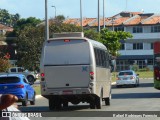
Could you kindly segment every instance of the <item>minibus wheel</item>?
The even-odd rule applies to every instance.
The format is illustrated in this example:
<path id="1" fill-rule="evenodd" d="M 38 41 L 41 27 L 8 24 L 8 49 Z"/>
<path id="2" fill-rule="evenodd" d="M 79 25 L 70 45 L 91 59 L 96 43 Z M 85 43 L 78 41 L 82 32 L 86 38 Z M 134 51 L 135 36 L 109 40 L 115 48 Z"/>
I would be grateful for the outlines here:
<path id="1" fill-rule="evenodd" d="M 101 109 L 102 105 L 102 93 L 100 97 L 97 96 L 95 99 L 96 108 L 99 109 Z"/>
<path id="2" fill-rule="evenodd" d="M 96 105 L 95 107 L 95 101 L 93 99 L 90 103 L 90 109 L 95 109 Z"/>
<path id="3" fill-rule="evenodd" d="M 68 107 L 68 101 L 64 101 L 66 102 L 63 102 L 63 107 L 66 108 Z"/>
<path id="4" fill-rule="evenodd" d="M 54 110 L 55 108 L 55 102 L 51 97 L 49 100 L 49 108 L 50 110 Z"/>

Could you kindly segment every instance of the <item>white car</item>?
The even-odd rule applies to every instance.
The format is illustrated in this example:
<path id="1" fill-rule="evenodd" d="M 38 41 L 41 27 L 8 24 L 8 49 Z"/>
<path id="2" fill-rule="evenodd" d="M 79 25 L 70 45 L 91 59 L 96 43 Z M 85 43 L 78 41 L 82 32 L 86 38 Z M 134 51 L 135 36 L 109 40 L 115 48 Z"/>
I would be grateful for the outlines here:
<path id="1" fill-rule="evenodd" d="M 136 74 L 135 71 L 131 70 L 127 70 L 123 71 L 120 71 L 117 76 L 116 87 L 119 87 L 123 85 L 130 85 L 135 86 L 133 87 L 139 86 L 139 74 Z"/>
<path id="2" fill-rule="evenodd" d="M 9 68 L 7 72 L 9 73 L 13 73 L 14 74 L 19 73 L 25 75 L 28 80 L 30 83 L 34 83 L 36 80 L 37 79 L 35 73 L 29 71 L 24 69 L 23 67 L 12 67 L 10 68 Z"/>

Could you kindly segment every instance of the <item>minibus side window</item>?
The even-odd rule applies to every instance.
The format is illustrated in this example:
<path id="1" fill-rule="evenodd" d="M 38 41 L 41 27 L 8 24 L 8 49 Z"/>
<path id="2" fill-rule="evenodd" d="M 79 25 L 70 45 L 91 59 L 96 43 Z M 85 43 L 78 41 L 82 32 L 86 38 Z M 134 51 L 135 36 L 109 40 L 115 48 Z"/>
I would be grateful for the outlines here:
<path id="1" fill-rule="evenodd" d="M 103 67 L 108 68 L 109 67 L 108 58 L 108 57 L 105 51 L 101 49 L 95 48 L 94 49 L 96 62 L 96 66 L 101 67 Z"/>

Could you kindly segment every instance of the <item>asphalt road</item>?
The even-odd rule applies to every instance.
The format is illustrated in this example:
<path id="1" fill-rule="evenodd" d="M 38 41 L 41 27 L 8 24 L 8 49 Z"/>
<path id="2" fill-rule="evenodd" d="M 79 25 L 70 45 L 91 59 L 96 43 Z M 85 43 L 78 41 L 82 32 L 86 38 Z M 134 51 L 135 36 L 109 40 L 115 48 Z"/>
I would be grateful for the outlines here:
<path id="1" fill-rule="evenodd" d="M 89 120 L 92 119 L 99 119 L 97 118 L 102 117 L 101 119 L 106 119 L 102 116 L 111 116 L 110 115 L 106 115 L 111 112 L 112 116 L 115 112 L 117 116 L 113 118 L 107 117 L 107 119 L 116 119 L 120 120 L 121 119 L 129 119 L 123 116 L 124 114 L 123 110 L 124 111 L 131 111 L 131 113 L 135 113 L 137 115 L 138 112 L 135 111 L 153 111 L 160 111 L 160 91 L 153 88 L 153 79 L 140 79 L 140 86 L 138 87 L 127 87 L 125 86 L 121 88 L 116 88 L 114 84 L 112 87 L 112 96 L 111 105 L 109 106 L 105 106 L 103 102 L 103 108 L 99 110 L 95 109 L 95 110 L 89 108 L 89 104 L 71 105 L 67 108 L 60 111 L 50 111 L 48 107 L 48 100 L 42 97 L 37 99 L 36 101 L 36 105 L 32 106 L 30 105 L 26 107 L 24 107 L 20 106 L 20 110 L 24 112 L 30 111 L 31 112 L 49 112 L 48 116 L 49 115 L 55 115 L 55 114 L 61 117 L 62 118 L 56 117 L 44 118 L 48 120 L 55 119 L 70 119 L 74 119 L 74 117 L 69 118 L 65 118 L 68 116 L 69 117 L 73 115 L 73 116 L 82 117 L 88 117 L 85 119 Z M 136 119 L 142 119 L 142 118 L 138 116 L 130 116 L 129 120 L 130 119 Z M 29 118 L 32 120 L 39 120 L 39 118 Z M 120 110 L 123 113 L 121 114 L 122 116 L 118 116 Z M 157 120 L 160 119 L 160 118 L 154 118 L 154 120 L 157 119 Z M 128 114 L 130 115 L 130 113 L 125 112 Z M 93 118 L 92 116 L 97 116 Z M 156 117 L 154 116 L 149 116 L 152 117 Z M 75 118 L 78 119 L 82 119 L 80 118 Z M 77 111 L 79 112 L 74 112 Z M 104 112 L 107 111 L 109 112 Z"/>

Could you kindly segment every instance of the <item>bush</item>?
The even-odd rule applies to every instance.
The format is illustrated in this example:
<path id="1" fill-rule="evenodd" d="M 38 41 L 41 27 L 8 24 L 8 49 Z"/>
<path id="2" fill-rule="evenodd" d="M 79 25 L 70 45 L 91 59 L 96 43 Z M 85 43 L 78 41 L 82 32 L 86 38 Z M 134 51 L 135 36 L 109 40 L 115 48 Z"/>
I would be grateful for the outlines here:
<path id="1" fill-rule="evenodd" d="M 150 71 L 151 70 L 147 67 L 146 67 L 142 69 L 139 69 L 140 72 Z"/>
<path id="2" fill-rule="evenodd" d="M 11 65 L 9 61 L 9 58 L 1 57 L 0 58 L 0 72 L 4 72 L 8 70 L 7 69 L 11 67 Z"/>
<path id="3" fill-rule="evenodd" d="M 139 66 L 136 64 L 135 63 L 132 67 L 132 70 L 137 71 L 139 70 Z"/>

